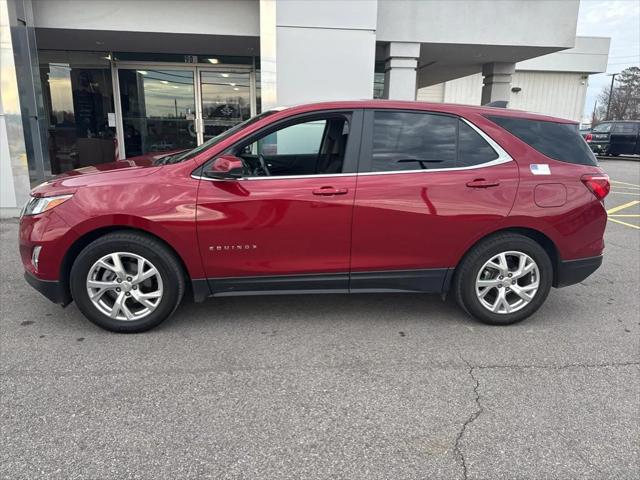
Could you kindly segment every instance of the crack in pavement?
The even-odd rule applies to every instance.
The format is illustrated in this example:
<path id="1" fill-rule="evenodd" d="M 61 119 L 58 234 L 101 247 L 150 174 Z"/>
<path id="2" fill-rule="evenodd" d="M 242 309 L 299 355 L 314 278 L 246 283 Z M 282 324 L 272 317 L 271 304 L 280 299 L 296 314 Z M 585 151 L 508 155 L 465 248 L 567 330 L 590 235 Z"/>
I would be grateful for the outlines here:
<path id="1" fill-rule="evenodd" d="M 475 376 L 474 371 L 480 369 L 538 369 L 559 370 L 571 368 L 613 368 L 629 366 L 640 366 L 640 362 L 633 361 L 616 363 L 588 364 L 544 365 L 480 365 L 474 366 L 461 355 L 459 355 L 460 359 L 465 363 L 468 368 L 468 374 L 474 383 L 473 391 L 475 396 L 474 401 L 476 405 L 476 409 L 472 412 L 462 425 L 456 437 L 454 444 L 454 454 L 459 461 L 461 466 L 464 480 L 468 480 L 468 468 L 465 456 L 462 450 L 461 443 L 468 427 L 484 412 L 484 408 L 480 400 L 480 394 L 479 390 L 480 384 L 479 379 Z M 601 470 L 588 459 L 583 456 L 580 452 L 573 449 L 579 458 L 589 466 L 601 474 Z M 561 434 L 567 443 L 567 439 Z"/>
<path id="2" fill-rule="evenodd" d="M 582 364 L 578 363 L 561 365 L 485 365 L 478 365 L 471 368 L 475 369 L 532 369 L 555 370 L 560 370 L 572 368 L 613 368 L 631 366 L 640 366 L 640 361 L 630 361 L 626 362 L 617 362 L 594 364 Z M 470 364 L 465 361 L 468 365 Z"/>
<path id="3" fill-rule="evenodd" d="M 460 461 L 463 472 L 463 479 L 467 480 L 468 476 L 468 469 L 465 457 L 460 444 L 467 428 L 473 422 L 483 413 L 484 409 L 480 401 L 479 385 L 479 380 L 475 377 L 474 372 L 475 367 L 461 356 L 460 355 L 461 360 L 468 366 L 468 374 L 474 382 L 473 390 L 475 397 L 476 410 L 465 420 L 456 438 L 454 446 L 454 452 L 456 456 Z"/>

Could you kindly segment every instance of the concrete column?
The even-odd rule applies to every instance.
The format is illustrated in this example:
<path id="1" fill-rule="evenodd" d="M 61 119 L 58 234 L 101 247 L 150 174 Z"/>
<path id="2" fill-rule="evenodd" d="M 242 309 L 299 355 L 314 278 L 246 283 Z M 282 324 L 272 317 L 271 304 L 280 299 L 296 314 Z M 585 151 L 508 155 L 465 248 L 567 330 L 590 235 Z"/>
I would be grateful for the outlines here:
<path id="1" fill-rule="evenodd" d="M 339 2 L 327 0 L 292 0 L 288 1 L 260 0 L 260 23 L 262 111 L 272 107 L 319 101 L 363 99 L 372 98 L 373 94 L 377 16 L 377 0 L 343 0 Z"/>
<path id="2" fill-rule="evenodd" d="M 25 112 L 21 106 L 24 96 L 17 78 L 26 84 L 30 78 L 24 76 L 24 70 L 19 68 L 18 61 L 28 61 L 29 57 L 24 55 L 25 44 L 21 35 L 25 33 L 25 25 L 20 20 L 25 18 L 17 7 L 22 7 L 24 2 L 11 0 L 0 0 L 0 70 L 0 218 L 16 216 L 28 198 L 30 186 L 28 155 L 29 151 L 25 142 L 27 129 L 30 125 L 30 111 Z M 18 44 L 14 43 L 13 32 L 18 40 Z"/>
<path id="3" fill-rule="evenodd" d="M 515 63 L 507 62 L 488 63 L 483 65 L 482 73 L 484 77 L 481 100 L 481 105 L 496 101 L 509 101 L 512 76 L 515 71 Z"/>
<path id="4" fill-rule="evenodd" d="M 385 75 L 384 98 L 400 100 L 416 100 L 416 83 L 417 69 L 420 52 L 420 43 L 398 42 L 390 42 L 385 49 Z"/>

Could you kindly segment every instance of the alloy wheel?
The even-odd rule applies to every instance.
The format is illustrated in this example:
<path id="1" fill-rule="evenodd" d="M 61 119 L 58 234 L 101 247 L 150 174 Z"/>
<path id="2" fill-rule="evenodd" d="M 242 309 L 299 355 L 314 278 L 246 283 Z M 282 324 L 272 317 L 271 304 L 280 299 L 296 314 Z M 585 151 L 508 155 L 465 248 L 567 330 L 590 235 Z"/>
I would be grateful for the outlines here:
<path id="1" fill-rule="evenodd" d="M 507 251 L 498 254 L 489 259 L 480 269 L 475 282 L 475 289 L 476 295 L 482 306 L 493 313 L 502 314 L 508 314 L 520 310 L 532 302 L 537 292 L 540 284 L 540 272 L 537 264 L 529 255 L 518 251 Z"/>
<path id="2" fill-rule="evenodd" d="M 147 259 L 139 255 L 128 252 L 116 252 L 105 255 L 95 262 L 89 271 L 86 281 L 86 286 L 89 298 L 95 307 L 104 314 L 115 320 L 130 321 L 140 320 L 153 312 L 161 302 L 163 294 L 163 284 L 161 276 L 157 268 Z"/>

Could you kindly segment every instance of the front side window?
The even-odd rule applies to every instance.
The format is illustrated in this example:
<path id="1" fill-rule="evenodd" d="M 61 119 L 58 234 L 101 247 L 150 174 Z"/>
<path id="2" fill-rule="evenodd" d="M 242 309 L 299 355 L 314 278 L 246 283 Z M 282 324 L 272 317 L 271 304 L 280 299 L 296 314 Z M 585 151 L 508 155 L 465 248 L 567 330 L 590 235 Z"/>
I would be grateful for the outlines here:
<path id="1" fill-rule="evenodd" d="M 342 173 L 344 162 L 349 131 L 350 114 L 339 114 L 326 117 L 317 117 L 284 126 L 261 136 L 248 144 L 241 145 L 234 154 L 242 159 L 248 176 L 289 176 L 296 175 L 333 174 Z"/>
<path id="2" fill-rule="evenodd" d="M 419 112 L 377 111 L 374 115 L 372 166 L 372 171 L 405 171 L 409 170 L 455 168 L 480 165 L 499 158 L 497 152 L 468 124 L 454 116 Z"/>

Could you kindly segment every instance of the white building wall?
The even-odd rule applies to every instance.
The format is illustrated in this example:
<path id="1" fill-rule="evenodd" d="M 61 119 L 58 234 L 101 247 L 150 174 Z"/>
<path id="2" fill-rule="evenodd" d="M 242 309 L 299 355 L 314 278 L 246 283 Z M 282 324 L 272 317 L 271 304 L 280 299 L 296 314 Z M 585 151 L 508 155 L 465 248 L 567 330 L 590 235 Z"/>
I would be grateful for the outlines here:
<path id="1" fill-rule="evenodd" d="M 512 82 L 512 88 L 517 87 L 521 88 L 520 92 L 511 92 L 509 103 L 510 108 L 559 117 L 577 121 L 581 120 L 585 102 L 588 76 L 582 73 L 566 72 L 543 72 L 515 71 Z M 476 74 L 418 90 L 418 99 L 422 101 L 441 102 L 471 105 L 481 105 L 482 79 L 482 74 Z M 443 92 L 442 96 L 437 95 L 432 92 Z"/>
<path id="2" fill-rule="evenodd" d="M 400 41 L 433 43 L 529 46 L 570 48 L 574 46 L 579 0 L 482 0 L 431 0 L 427 1 L 405 0 L 378 0 L 378 41 Z"/>
<path id="3" fill-rule="evenodd" d="M 276 106 L 319 101 L 371 98 L 374 74 L 376 36 L 377 2 L 373 0 L 342 0 L 338 9 L 333 0 L 290 1 L 260 0 L 261 28 L 264 33 L 261 37 L 262 110 Z"/>
<path id="4" fill-rule="evenodd" d="M 482 74 L 480 73 L 445 82 L 445 89 L 444 102 L 471 105 L 480 105 L 481 101 L 482 87 Z"/>
<path id="5" fill-rule="evenodd" d="M 27 201 L 30 188 L 28 167 L 26 154 L 16 73 L 7 4 L 6 0 L 0 0 L 0 218 L 18 215 L 20 207 Z"/>
<path id="6" fill-rule="evenodd" d="M 4 114 L 0 111 L 0 207 L 3 209 L 8 208 L 12 209 L 17 208 L 17 202 L 13 180 L 13 176 L 11 162 L 11 153 L 9 149 L 9 144 L 7 132 L 7 128 Z"/>
<path id="7" fill-rule="evenodd" d="M 260 36 L 259 4 L 257 0 L 217 0 L 213 1 L 191 0 L 86 0 L 43 0 L 33 1 L 34 23 L 36 28 L 48 28 L 145 32 L 153 32 L 247 36 Z"/>
<path id="8" fill-rule="evenodd" d="M 422 88 L 417 90 L 416 100 L 426 102 L 440 103 L 444 101 L 445 89 L 445 83 L 441 83 L 431 86 Z"/>
<path id="9" fill-rule="evenodd" d="M 582 73 L 562 72 L 542 72 L 516 71 L 513 77 L 512 87 L 521 87 L 521 91 L 516 93 L 512 91 L 509 104 L 510 108 L 538 113 L 569 119 L 579 122 L 582 118 L 587 88 L 587 75 Z"/>
<path id="10" fill-rule="evenodd" d="M 512 78 L 511 88 L 520 87 L 520 92 L 510 92 L 509 108 L 544 114 L 573 120 L 578 122 L 582 120 L 589 74 L 606 71 L 610 39 L 598 37 L 575 37 L 575 48 L 542 56 L 516 64 L 516 71 Z M 482 73 L 477 73 L 418 90 L 418 98 L 430 101 L 472 105 L 480 105 L 483 80 Z M 442 101 L 428 92 L 444 90 Z"/>

